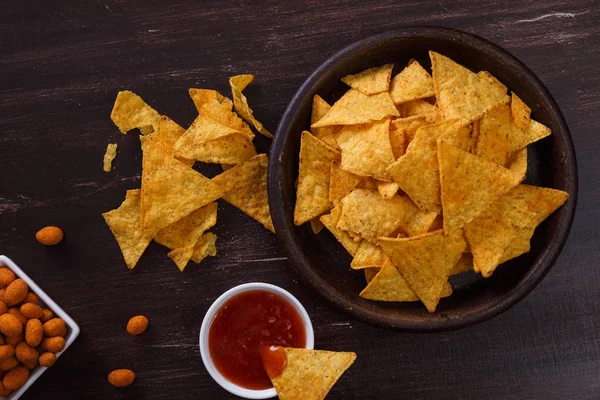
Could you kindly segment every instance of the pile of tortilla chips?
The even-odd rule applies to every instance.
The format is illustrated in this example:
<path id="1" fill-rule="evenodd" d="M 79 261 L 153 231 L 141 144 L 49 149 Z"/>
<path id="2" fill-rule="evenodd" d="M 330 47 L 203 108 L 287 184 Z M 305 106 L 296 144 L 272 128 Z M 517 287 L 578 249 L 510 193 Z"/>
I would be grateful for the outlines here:
<path id="1" fill-rule="evenodd" d="M 431 74 L 413 59 L 392 78 L 393 65 L 389 64 L 341 78 L 351 88 L 332 106 L 319 96 L 314 97 L 310 131 L 302 132 L 299 171 L 294 221 L 297 226 L 310 221 L 315 234 L 324 225 L 353 257 L 351 269 L 364 269 L 367 285 L 360 295 L 364 298 L 382 301 L 421 301 L 430 312 L 434 312 L 440 299 L 453 293 L 448 278 L 452 275 L 472 270 L 488 278 L 500 264 L 529 251 L 531 238 L 536 227 L 569 198 L 564 191 L 521 184 L 527 172 L 527 145 L 552 134 L 549 128 L 531 118 L 531 109 L 514 93 L 508 93 L 507 87 L 486 71 L 476 73 L 431 50 Z"/>
<path id="2" fill-rule="evenodd" d="M 266 183 L 268 160 L 267 154 L 258 154 L 253 144 L 254 134 L 243 118 L 265 136 L 273 137 L 254 117 L 241 91 L 253 80 L 253 75 L 240 75 L 230 79 L 234 102 L 212 89 L 190 89 L 189 93 L 199 114 L 187 130 L 166 116 L 161 115 L 131 91 L 119 91 L 110 117 L 122 133 L 138 128 L 143 154 L 141 180 L 141 189 L 128 190 L 125 199 L 119 208 L 102 214 L 121 250 L 128 268 L 133 269 L 152 240 L 168 248 L 168 255 L 182 272 L 190 260 L 199 263 L 206 257 L 216 255 L 216 234 L 207 231 L 217 223 L 217 200 L 222 199 L 238 208 L 273 232 L 267 197 Z M 225 172 L 211 179 L 192 169 L 196 162 L 221 164 Z M 110 165 L 116 153 L 116 145 L 109 145 L 105 159 L 105 171 L 110 171 Z"/>

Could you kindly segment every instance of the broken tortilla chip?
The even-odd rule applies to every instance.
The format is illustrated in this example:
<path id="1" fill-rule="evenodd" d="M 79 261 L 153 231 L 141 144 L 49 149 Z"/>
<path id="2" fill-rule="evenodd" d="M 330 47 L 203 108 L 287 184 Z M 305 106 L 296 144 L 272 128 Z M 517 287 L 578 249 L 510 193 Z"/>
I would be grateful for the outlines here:
<path id="1" fill-rule="evenodd" d="M 221 102 L 216 99 L 209 99 L 201 104 L 198 110 L 200 114 L 210 119 L 237 131 L 245 135 L 249 140 L 253 140 L 255 136 L 246 122 L 243 121 L 232 109 L 233 103 L 229 99 L 222 97 L 226 100 Z"/>
<path id="2" fill-rule="evenodd" d="M 112 162 L 114 159 L 116 155 L 117 151 L 117 144 L 109 143 L 106 150 L 103 160 L 103 170 L 106 172 L 110 172 L 112 168 Z"/>
<path id="3" fill-rule="evenodd" d="M 161 116 L 159 121 L 158 130 L 151 135 L 157 140 L 163 142 L 166 151 L 171 155 L 175 155 L 174 145 L 185 132 L 186 130 L 167 116 Z M 191 167 L 195 164 L 195 160 L 178 157 L 174 157 L 183 163 Z M 149 135 L 143 138 L 146 139 Z"/>
<path id="4" fill-rule="evenodd" d="M 390 94 L 395 104 L 398 104 L 414 100 L 432 97 L 435 95 L 432 77 L 417 61 L 413 60 L 404 69 L 392 79 L 390 87 Z"/>
<path id="5" fill-rule="evenodd" d="M 393 67 L 393 64 L 386 64 L 381 66 L 368 69 L 356 74 L 348 75 L 342 78 L 340 80 L 352 88 L 357 90 L 366 95 L 370 95 L 388 91 Z"/>
<path id="6" fill-rule="evenodd" d="M 231 87 L 233 99 L 234 107 L 237 112 L 244 120 L 250 124 L 260 133 L 267 137 L 272 139 L 273 135 L 263 127 L 263 125 L 254 117 L 252 109 L 250 109 L 247 99 L 242 92 L 254 79 L 254 75 L 238 75 L 230 78 L 229 81 Z"/>
<path id="7" fill-rule="evenodd" d="M 211 232 L 207 232 L 202 235 L 194 247 L 193 253 L 191 259 L 191 260 L 198 264 L 208 256 L 217 256 L 216 243 L 217 236 Z"/>
<path id="8" fill-rule="evenodd" d="M 331 210 L 330 214 L 327 214 L 320 217 L 320 220 L 325 226 L 334 236 L 342 245 L 348 252 L 351 256 L 355 256 L 359 246 L 359 241 L 355 241 L 347 232 L 342 230 L 337 227 L 341 214 L 341 209 L 338 205 Z"/>
<path id="9" fill-rule="evenodd" d="M 518 128 L 523 129 L 527 128 L 531 121 L 531 108 L 529 107 L 513 92 L 511 95 L 511 110 L 512 116 L 514 123 Z"/>
<path id="10" fill-rule="evenodd" d="M 221 94 L 215 90 L 207 89 L 189 88 L 189 94 L 198 112 L 202 112 L 202 106 L 213 101 L 217 101 L 219 103 L 228 105 L 230 109 L 233 107 L 233 102 L 229 99 Z"/>
<path id="11" fill-rule="evenodd" d="M 194 249 L 194 245 L 190 245 L 185 247 L 173 249 L 167 254 L 169 258 L 171 258 L 175 263 L 180 271 L 183 272 L 193 254 Z"/>
<path id="12" fill-rule="evenodd" d="M 141 97 L 130 91 L 120 91 L 117 96 L 110 117 L 115 124 L 123 134 L 135 128 L 139 129 L 142 134 L 152 133 L 158 129 L 158 122 L 160 117 L 159 113 L 143 101 Z"/>
<path id="13" fill-rule="evenodd" d="M 390 199 L 394 197 L 398 191 L 399 189 L 399 185 L 395 182 L 391 182 L 377 181 L 376 183 L 378 192 L 379 192 L 381 196 L 385 199 Z"/>
<path id="14" fill-rule="evenodd" d="M 195 245 L 202 234 L 216 224 L 217 220 L 217 203 L 213 202 L 196 210 L 175 222 L 158 232 L 154 238 L 156 242 L 170 249 L 176 249 Z"/>

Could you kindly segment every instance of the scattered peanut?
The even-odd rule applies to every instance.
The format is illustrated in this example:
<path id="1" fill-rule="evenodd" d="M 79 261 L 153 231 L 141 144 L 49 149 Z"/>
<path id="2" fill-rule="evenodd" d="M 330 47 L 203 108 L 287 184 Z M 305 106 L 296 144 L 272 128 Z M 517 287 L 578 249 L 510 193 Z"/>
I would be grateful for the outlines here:
<path id="1" fill-rule="evenodd" d="M 63 238 L 63 231 L 59 228 L 55 226 L 48 226 L 43 228 L 36 233 L 36 239 L 41 243 L 45 245 L 50 246 L 55 245 L 61 242 Z"/>
<path id="2" fill-rule="evenodd" d="M 127 332 L 132 335 L 139 335 L 143 333 L 147 328 L 149 322 L 148 318 L 142 315 L 138 315 L 140 316 L 135 316 L 131 318 L 128 322 L 127 327 Z"/>
<path id="3" fill-rule="evenodd" d="M 136 376 L 134 372 L 128 369 L 118 369 L 113 371 L 108 375 L 108 379 L 109 383 L 115 387 L 123 387 L 128 386 L 134 382 Z"/>

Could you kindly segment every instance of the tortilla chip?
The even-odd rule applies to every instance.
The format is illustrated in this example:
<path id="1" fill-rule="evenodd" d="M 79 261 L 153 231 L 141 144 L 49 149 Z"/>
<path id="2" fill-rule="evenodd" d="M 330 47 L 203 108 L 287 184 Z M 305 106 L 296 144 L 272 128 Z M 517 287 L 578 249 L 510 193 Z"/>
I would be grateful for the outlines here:
<path id="1" fill-rule="evenodd" d="M 323 141 L 332 147 L 337 148 L 338 146 L 336 138 L 336 132 L 339 128 L 335 126 L 325 126 L 327 127 L 315 128 L 311 128 L 311 132 L 314 136 Z M 325 116 L 331 107 L 326 101 L 316 94 L 313 98 L 311 118 L 311 125 L 315 123 Z"/>
<path id="2" fill-rule="evenodd" d="M 511 95 L 511 107 L 512 117 L 516 126 L 521 129 L 526 129 L 530 125 L 531 119 L 530 115 L 532 110 L 513 92 Z"/>
<path id="3" fill-rule="evenodd" d="M 271 218 L 268 201 L 267 190 L 267 181 L 268 159 L 267 154 L 260 154 L 224 172 L 212 179 L 214 183 L 225 189 L 225 192 L 222 198 L 262 224 L 270 231 L 275 232 Z"/>
<path id="4" fill-rule="evenodd" d="M 506 86 L 491 74 L 487 71 L 479 71 L 477 75 L 493 84 L 495 86 L 500 90 L 504 91 L 502 92 L 507 92 L 508 90 Z"/>
<path id="5" fill-rule="evenodd" d="M 356 74 L 348 75 L 342 78 L 340 80 L 352 88 L 357 90 L 367 95 L 370 95 L 388 91 L 390 84 L 390 80 L 394 64 L 385 64 L 385 65 L 368 69 Z"/>
<path id="6" fill-rule="evenodd" d="M 441 195 L 444 223 L 444 232 L 448 233 L 460 229 L 487 208 L 501 196 L 520 182 L 520 176 L 505 168 L 492 162 L 471 154 L 439 140 L 438 145 L 438 154 L 440 173 Z"/>
<path id="7" fill-rule="evenodd" d="M 256 149 L 249 138 L 237 131 L 201 115 L 199 115 L 184 134 L 177 141 L 174 146 L 175 154 L 178 157 L 209 163 L 238 164 L 256 155 Z"/>
<path id="8" fill-rule="evenodd" d="M 154 238 L 156 242 L 170 249 L 176 249 L 195 245 L 202 234 L 216 224 L 217 220 L 217 203 L 213 202 L 195 211 L 175 222 L 158 232 Z"/>
<path id="9" fill-rule="evenodd" d="M 513 226 L 513 236 L 507 247 L 504 251 L 500 259 L 500 264 L 517 257 L 530 251 L 530 240 L 533 236 L 534 230 L 529 228 L 519 228 Z M 476 272 L 481 272 L 477 270 Z"/>
<path id="10" fill-rule="evenodd" d="M 510 134 L 511 127 L 510 114 L 510 109 L 508 104 L 504 104 L 494 108 L 486 113 L 480 121 L 476 150 L 475 154 L 497 164 L 504 166 L 506 163 L 508 155 L 508 138 Z"/>
<path id="11" fill-rule="evenodd" d="M 159 121 L 158 130 L 153 135 L 159 140 L 169 149 L 171 150 L 167 152 L 171 155 L 175 155 L 174 145 L 185 132 L 186 130 L 178 124 L 166 116 L 161 116 Z M 194 165 L 195 161 L 196 160 L 179 157 L 174 157 L 183 163 L 191 167 Z"/>
<path id="12" fill-rule="evenodd" d="M 317 123 L 312 124 L 310 128 L 315 128 L 334 125 L 348 125 L 368 123 L 381 120 L 389 116 L 399 116 L 398 111 L 394 105 L 388 92 L 371 95 L 366 95 L 354 89 L 350 89 L 334 104 L 324 117 L 320 119 Z"/>
<path id="13" fill-rule="evenodd" d="M 217 252 L 215 244 L 216 242 L 217 236 L 211 232 L 207 232 L 202 235 L 194 247 L 194 250 L 191 258 L 195 263 L 199 263 L 208 256 L 216 256 Z"/>
<path id="14" fill-rule="evenodd" d="M 432 77 L 417 61 L 412 60 L 407 67 L 393 78 L 391 83 L 390 92 L 392 98 L 395 104 L 398 104 L 410 101 L 434 96 L 435 95 Z"/>
<path id="15" fill-rule="evenodd" d="M 528 145 L 548 136 L 551 134 L 551 129 L 548 127 L 534 120 L 530 120 L 529 125 L 524 129 L 520 129 L 514 123 L 512 126 L 509 137 L 508 144 L 508 148 L 509 152 L 515 152 L 524 148 Z"/>
<path id="16" fill-rule="evenodd" d="M 512 159 L 506 167 L 515 173 L 522 176 L 521 182 L 525 179 L 528 165 L 527 148 L 523 148 L 512 156 Z"/>
<path id="17" fill-rule="evenodd" d="M 387 262 L 370 282 L 364 290 L 360 293 L 360 297 L 371 300 L 394 302 L 407 302 L 418 301 L 419 299 L 409 286 L 393 263 Z"/>
<path id="18" fill-rule="evenodd" d="M 428 123 L 434 123 L 440 121 L 442 118 L 441 111 L 437 107 L 426 101 L 418 99 L 420 100 L 414 100 L 404 103 L 397 105 L 397 108 L 402 118 L 406 118 L 416 116 L 420 116 L 425 118 Z"/>
<path id="19" fill-rule="evenodd" d="M 324 225 L 320 220 L 320 217 L 316 217 L 310 220 L 310 222 L 311 228 L 314 234 L 318 234 L 322 231 L 325 226 Z"/>
<path id="20" fill-rule="evenodd" d="M 389 118 L 385 120 L 368 124 L 362 124 L 345 126 L 339 134 L 337 141 L 341 149 L 341 168 L 345 170 L 361 176 L 371 176 L 377 179 L 390 181 L 390 179 L 385 169 L 396 160 L 393 153 L 389 137 Z"/>
<path id="21" fill-rule="evenodd" d="M 236 113 L 232 111 L 232 101 L 223 97 L 225 100 L 221 102 L 216 99 L 209 100 L 201 104 L 198 110 L 200 114 L 210 119 L 237 131 L 245 135 L 248 139 L 253 140 L 254 136 L 250 128 Z"/>
<path id="22" fill-rule="evenodd" d="M 376 267 L 378 268 L 372 267 L 374 268 L 367 268 L 363 269 L 365 275 L 365 279 L 368 285 L 372 280 L 377 274 L 380 270 L 382 268 Z"/>
<path id="23" fill-rule="evenodd" d="M 165 151 L 164 143 L 148 140 L 142 145 L 143 155 L 141 209 L 141 225 L 144 233 L 159 231 L 196 210 L 214 201 L 222 196 L 223 189 L 201 174 L 171 157 Z"/>
<path id="24" fill-rule="evenodd" d="M 397 268 L 412 290 L 426 306 L 429 312 L 434 312 L 442 295 L 449 276 L 467 246 L 461 230 L 455 231 L 448 235 L 444 235 L 444 231 L 440 230 L 421 235 L 402 239 L 380 238 L 379 244 Z"/>
<path id="25" fill-rule="evenodd" d="M 330 214 L 327 214 L 320 217 L 320 220 L 325 226 L 343 246 L 348 252 L 351 256 L 355 256 L 356 253 L 359 247 L 359 242 L 354 240 L 348 233 L 342 230 L 337 227 L 339 220 L 341 216 L 341 209 L 338 205 L 331 210 Z"/>
<path id="26" fill-rule="evenodd" d="M 304 130 L 301 139 L 299 171 L 296 203 L 294 213 L 294 221 L 295 225 L 300 225 L 326 212 L 334 206 L 329 200 L 329 189 L 331 162 L 340 160 L 340 153 L 315 137 L 308 132 Z"/>
<path id="27" fill-rule="evenodd" d="M 446 119 L 455 118 L 462 118 L 472 121 L 481 117 L 484 113 L 501 104 L 508 103 L 509 97 L 504 90 L 484 77 L 482 77 L 441 54 L 430 51 L 434 85 L 438 105 Z"/>
<path id="28" fill-rule="evenodd" d="M 207 89 L 189 88 L 189 94 L 198 112 L 202 112 L 202 106 L 213 101 L 217 101 L 219 103 L 228 105 L 230 109 L 233 107 L 232 101 L 215 90 Z"/>
<path id="29" fill-rule="evenodd" d="M 331 163 L 329 193 L 329 199 L 334 206 L 343 198 L 355 189 L 361 182 L 362 178 L 350 172 L 341 169 L 338 161 L 334 160 Z"/>
<path id="30" fill-rule="evenodd" d="M 356 354 L 351 352 L 336 352 L 295 348 L 283 348 L 287 359 L 287 363 L 280 376 L 270 378 L 280 400 L 323 400 L 332 387 L 340 377 L 352 364 L 356 358 Z"/>
<path id="31" fill-rule="evenodd" d="M 404 118 L 400 118 L 392 120 L 390 126 L 390 133 L 394 130 L 398 131 L 403 129 L 404 135 L 404 147 L 405 152 L 409 144 L 414 138 L 418 129 L 423 126 L 428 125 L 429 123 L 426 116 L 413 116 Z M 392 144 L 394 147 L 392 138 L 391 137 Z"/>
<path id="32" fill-rule="evenodd" d="M 385 199 L 390 199 L 394 197 L 398 191 L 399 189 L 399 185 L 395 182 L 390 182 L 378 181 L 376 182 L 377 186 L 377 189 L 381 196 Z"/>
<path id="33" fill-rule="evenodd" d="M 178 248 L 172 250 L 168 253 L 168 257 L 172 259 L 175 263 L 180 271 L 183 272 L 193 254 L 194 248 L 194 244 L 186 247 Z"/>
<path id="34" fill-rule="evenodd" d="M 473 270 L 473 255 L 469 253 L 463 253 L 462 255 L 454 266 L 450 273 L 451 276 L 454 275 Z"/>
<path id="35" fill-rule="evenodd" d="M 273 135 L 265 129 L 261 123 L 254 118 L 253 113 L 249 106 L 247 99 L 242 92 L 254 79 L 254 75 L 238 75 L 230 78 L 229 81 L 231 87 L 234 105 L 235 109 L 240 116 L 250 124 L 259 132 L 265 136 L 272 139 Z"/>
<path id="36" fill-rule="evenodd" d="M 142 232 L 140 225 L 140 216 L 141 190 L 128 190 L 125 199 L 119 208 L 102 214 L 105 220 L 116 240 L 120 248 L 126 263 L 129 269 L 133 269 L 141 256 L 153 238 L 155 232 Z"/>
<path id="37" fill-rule="evenodd" d="M 401 128 L 400 129 L 394 128 L 390 125 L 389 135 L 389 139 L 391 146 L 393 155 L 396 160 L 400 157 L 405 154 L 406 146 L 405 129 Z"/>
<path id="38" fill-rule="evenodd" d="M 380 247 L 365 240 L 361 241 L 356 253 L 350 265 L 351 269 L 361 269 L 373 267 L 381 267 L 387 258 L 382 251 Z"/>
<path id="39" fill-rule="evenodd" d="M 463 148 L 469 149 L 472 145 L 470 135 L 471 129 L 469 124 L 463 120 L 448 120 L 438 123 L 424 126 L 418 129 L 416 137 L 408 147 L 405 155 L 401 157 L 387 169 L 388 173 L 399 186 L 421 210 L 427 212 L 439 211 L 441 206 L 439 176 L 439 166 L 437 158 L 437 139 L 443 139 Z"/>
<path id="40" fill-rule="evenodd" d="M 399 228 L 411 236 L 427 232 L 438 212 L 425 213 L 419 210 L 409 198 L 397 195 L 388 200 L 384 200 L 376 191 L 356 189 L 341 201 L 342 212 L 337 228 L 351 232 L 373 243 L 377 243 L 379 237 L 388 236 Z"/>
<path id="41" fill-rule="evenodd" d="M 110 172 L 112 168 L 112 162 L 114 159 L 116 155 L 117 151 L 117 144 L 109 143 L 106 150 L 103 161 L 103 170 L 106 172 Z"/>
<path id="42" fill-rule="evenodd" d="M 142 134 L 152 133 L 158 129 L 158 122 L 160 117 L 159 113 L 143 101 L 141 97 L 130 91 L 120 91 L 117 96 L 111 114 L 111 119 L 123 134 L 133 129 L 138 128 Z"/>

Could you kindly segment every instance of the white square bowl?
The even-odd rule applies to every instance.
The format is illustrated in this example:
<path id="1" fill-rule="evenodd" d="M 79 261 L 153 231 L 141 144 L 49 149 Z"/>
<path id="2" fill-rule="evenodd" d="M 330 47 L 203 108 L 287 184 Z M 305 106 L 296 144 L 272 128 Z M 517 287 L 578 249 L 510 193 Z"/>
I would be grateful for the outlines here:
<path id="1" fill-rule="evenodd" d="M 39 302 L 42 307 L 48 308 L 53 312 L 55 316 L 63 319 L 67 326 L 67 335 L 65 338 L 65 348 L 60 352 L 56 353 L 57 359 L 75 340 L 80 332 L 80 328 L 70 316 L 59 306 L 22 270 L 9 258 L 0 254 L 0 266 L 5 266 L 11 269 L 17 277 L 23 279 L 27 284 L 30 290 L 36 294 L 39 298 Z M 22 395 L 39 377 L 47 368 L 38 365 L 35 369 L 31 371 L 30 376 L 26 383 L 20 388 L 16 390 L 8 397 L 0 397 L 2 399 L 14 400 L 19 399 Z"/>

